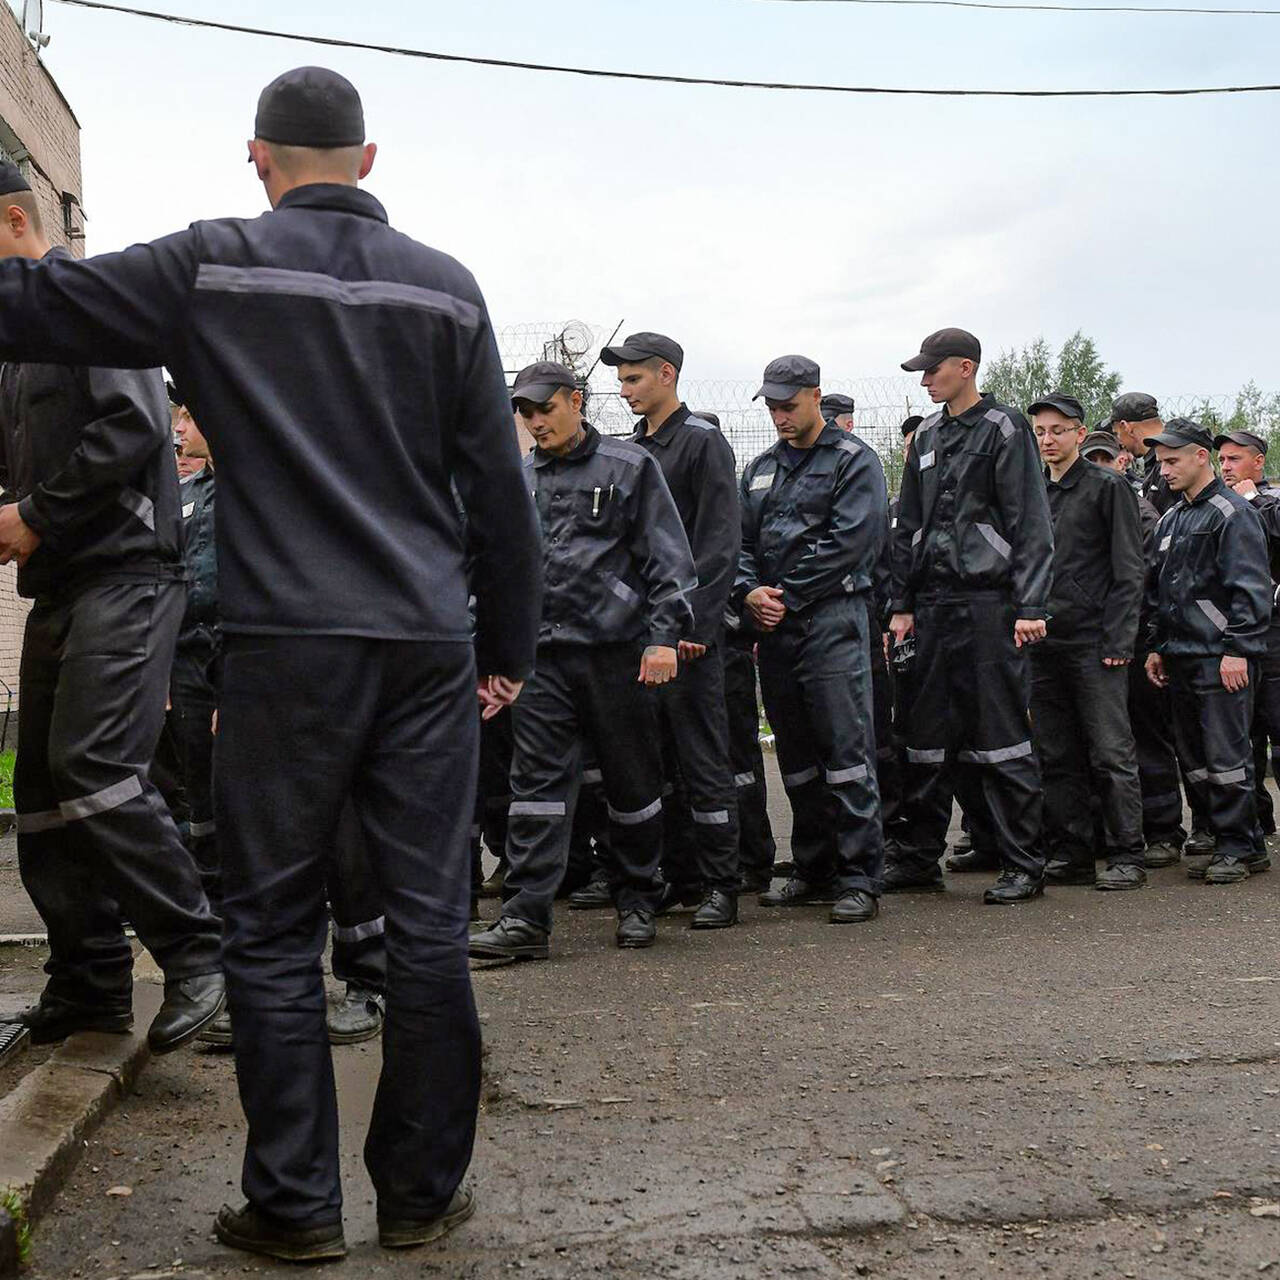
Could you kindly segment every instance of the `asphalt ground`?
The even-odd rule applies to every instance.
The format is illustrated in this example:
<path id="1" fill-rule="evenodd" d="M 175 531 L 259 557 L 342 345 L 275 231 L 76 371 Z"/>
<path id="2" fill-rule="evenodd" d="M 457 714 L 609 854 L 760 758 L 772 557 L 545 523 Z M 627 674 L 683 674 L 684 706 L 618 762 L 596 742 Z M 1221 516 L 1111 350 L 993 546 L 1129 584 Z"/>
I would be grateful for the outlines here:
<path id="1" fill-rule="evenodd" d="M 1139 893 L 1060 889 L 1019 908 L 982 907 L 986 876 L 950 876 L 946 895 L 892 896 L 874 923 L 831 927 L 821 907 L 768 911 L 747 900 L 741 927 L 721 933 L 691 933 L 687 914 L 663 920 L 652 952 L 618 952 L 608 913 L 560 913 L 550 961 L 476 972 L 475 985 L 485 1027 L 487 1080 L 472 1177 L 481 1205 L 475 1218 L 439 1245 L 395 1255 L 378 1249 L 372 1192 L 359 1155 L 380 1057 L 377 1042 L 335 1050 L 342 1111 L 348 1260 L 325 1269 L 328 1276 L 728 1277 L 869 1275 L 902 1280 L 986 1276 L 1177 1278 L 1280 1275 L 1280 871 L 1232 887 L 1208 888 L 1170 867 Z M 225 1276 L 297 1270 L 225 1250 L 212 1239 L 211 1219 L 223 1200 L 237 1203 L 243 1127 L 229 1058 L 189 1050 L 151 1063 L 126 1102 L 98 1131 L 34 1242 L 33 1277 Z M 786 832 L 785 802 L 775 786 L 775 822 Z"/>

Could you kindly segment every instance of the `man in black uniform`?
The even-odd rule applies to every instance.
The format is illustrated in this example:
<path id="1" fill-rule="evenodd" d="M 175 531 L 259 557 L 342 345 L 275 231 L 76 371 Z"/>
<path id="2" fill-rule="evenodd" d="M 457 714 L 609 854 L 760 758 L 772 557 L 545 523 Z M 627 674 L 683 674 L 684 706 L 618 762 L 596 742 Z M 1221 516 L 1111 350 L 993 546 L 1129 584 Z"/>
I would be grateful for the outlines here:
<path id="1" fill-rule="evenodd" d="M 1267 635 L 1266 653 L 1259 662 L 1254 698 L 1254 717 L 1251 734 L 1253 746 L 1255 775 L 1255 794 L 1260 825 L 1265 836 L 1275 833 L 1276 827 L 1273 803 L 1266 782 L 1269 740 L 1273 760 L 1280 758 L 1280 612 L 1274 608 L 1275 595 L 1280 579 L 1280 494 L 1265 478 L 1266 441 L 1255 433 L 1239 430 L 1218 435 L 1214 441 L 1224 483 L 1250 502 L 1261 518 L 1266 535 L 1273 588 L 1273 612 Z"/>
<path id="2" fill-rule="evenodd" d="M 853 397 L 837 393 L 822 396 L 820 407 L 824 420 L 831 422 L 843 430 L 851 432 L 854 430 L 854 417 L 856 403 Z"/>
<path id="3" fill-rule="evenodd" d="M 240 1093 L 250 1127 L 242 1182 L 248 1204 L 219 1212 L 216 1233 L 229 1245 L 296 1260 L 343 1254 L 336 1104 L 320 960 L 326 932 L 323 867 L 343 803 L 353 797 L 384 894 L 389 981 L 382 1071 L 365 1154 L 377 1195 L 380 1241 L 393 1248 L 432 1240 L 471 1214 L 475 1201 L 461 1182 L 471 1157 L 480 1084 L 480 1038 L 468 969 L 469 835 L 476 768 L 476 698 L 509 703 L 531 665 L 541 583 L 536 528 L 520 468 L 504 377 L 483 300 L 471 274 L 453 260 L 390 230 L 381 204 L 357 186 L 374 164 L 357 91 L 333 71 L 304 67 L 283 75 L 262 93 L 250 155 L 274 211 L 255 219 L 205 222 L 156 242 L 90 260 L 0 263 L 0 357 L 169 367 L 218 459 L 218 568 L 224 655 L 215 769 L 215 810 L 223 864 L 224 950 Z M 475 637 L 468 614 L 464 543 L 450 482 L 469 512 Z"/>
<path id="4" fill-rule="evenodd" d="M 663 782 L 655 700 L 650 690 L 676 678 L 678 640 L 689 633 L 697 577 L 684 528 L 657 461 L 637 443 L 604 437 L 581 417 L 583 398 L 570 369 L 555 362 L 537 362 L 518 373 L 511 397 L 537 446 L 523 464 L 542 528 L 546 592 L 534 673 L 514 714 L 507 862 L 501 918 L 489 929 L 470 938 L 473 957 L 531 961 L 548 958 L 553 902 L 566 868 L 584 737 L 594 746 L 611 821 L 610 866 L 618 915 L 617 945 L 626 948 L 649 947 L 655 940 L 654 916 L 661 896 Z"/>
<path id="5" fill-rule="evenodd" d="M 976 388 L 981 346 L 972 334 L 952 327 L 930 335 L 903 369 L 923 372 L 922 384 L 944 409 L 926 420 L 915 433 L 908 456 L 893 543 L 893 615 L 890 625 L 896 644 L 916 636 L 914 696 L 907 718 L 906 833 L 899 846 L 899 884 L 936 885 L 951 807 L 950 771 L 966 771 L 979 776 L 1003 869 L 996 885 L 985 892 L 984 902 L 997 905 L 1024 901 L 1043 892 L 1044 866 L 1039 846 L 1041 807 L 1040 773 L 1030 737 L 1027 646 L 1043 639 L 1053 550 L 1051 522 L 1034 439 L 1024 417 Z"/>
<path id="6" fill-rule="evenodd" d="M 1151 624 L 1146 672 L 1154 684 L 1170 688 L 1178 753 L 1185 766 L 1188 785 L 1216 844 L 1202 878 L 1209 884 L 1233 884 L 1271 866 L 1256 814 L 1250 731 L 1254 682 L 1270 619 L 1271 589 L 1266 540 L 1260 520 L 1247 499 L 1225 486 L 1213 470 L 1211 435 L 1202 425 L 1177 417 L 1145 442 L 1155 448 L 1165 480 L 1180 499 L 1161 519 L 1147 590 Z"/>
<path id="7" fill-rule="evenodd" d="M 681 678 L 659 689 L 658 699 L 669 782 L 678 779 L 679 804 L 686 805 L 693 824 L 691 846 L 696 866 L 680 867 L 669 848 L 663 862 L 671 899 L 682 899 L 692 887 L 701 900 L 690 926 L 697 929 L 724 928 L 736 924 L 739 877 L 737 801 L 728 759 L 728 736 L 724 682 L 724 615 L 736 568 L 741 533 L 736 497 L 736 466 L 733 452 L 718 428 L 692 414 L 680 400 L 677 387 L 684 352 L 678 343 L 661 334 L 641 332 L 601 351 L 601 362 L 616 369 L 622 396 L 633 413 L 643 417 L 633 438 L 658 461 L 685 528 L 697 570 L 698 586 L 690 601 L 695 615 L 692 630 L 680 640 Z"/>
<path id="8" fill-rule="evenodd" d="M 1048 502 L 1053 523 L 1054 555 L 1046 640 L 1032 651 L 1032 722 L 1044 781 L 1044 848 L 1049 860 L 1047 875 L 1057 883 L 1094 885 L 1101 890 L 1140 889 L 1146 882 L 1136 750 L 1127 711 L 1127 666 L 1132 658 L 1144 581 L 1144 560 L 1136 494 L 1121 476 L 1083 460 L 1078 449 L 1086 433 L 1081 403 L 1066 394 L 1053 394 L 1027 409 L 1046 466 Z M 1098 877 L 1090 797 L 1097 790 L 1107 869 Z"/>
<path id="9" fill-rule="evenodd" d="M 745 467 L 741 483 L 742 547 L 733 597 L 760 632 L 760 677 L 766 712 L 775 734 L 778 760 L 793 813 L 792 849 L 796 873 L 782 888 L 760 895 L 762 906 L 788 906 L 833 900 L 831 923 L 870 921 L 878 912 L 884 851 L 876 773 L 871 682 L 868 659 L 874 576 L 887 531 L 887 497 L 882 467 L 876 453 L 821 417 L 820 367 L 810 358 L 793 354 L 771 361 L 756 397 L 765 399 L 780 441 Z"/>
<path id="10" fill-rule="evenodd" d="M 188 1041 L 218 1014 L 224 1000 L 218 932 L 195 866 L 148 774 L 165 716 L 168 674 L 184 601 L 178 488 L 166 393 L 160 372 L 87 367 L 88 349 L 71 355 L 8 347 L 0 382 L 0 563 L 18 562 L 18 594 L 36 601 L 26 621 L 20 673 L 19 737 L 14 785 L 20 874 L 50 936 L 49 981 L 38 1003 L 22 1015 L 36 1043 L 58 1040 L 77 1030 L 127 1031 L 132 1023 L 132 953 L 121 922 L 122 911 L 166 974 L 164 1002 L 148 1032 L 152 1052 L 165 1053 Z M 31 189 L 15 165 L 0 163 L 0 258 L 6 277 L 76 264 L 64 250 L 50 248 Z"/>
<path id="11" fill-rule="evenodd" d="M 1146 867 L 1157 868 L 1177 864 L 1184 850 L 1204 856 L 1212 852 L 1212 839 L 1201 829 L 1189 841 L 1182 820 L 1182 798 L 1179 763 L 1174 746 L 1171 705 L 1168 692 L 1145 678 L 1146 641 L 1151 619 L 1144 614 L 1141 619 L 1135 658 L 1129 669 L 1129 702 L 1131 723 L 1137 745 L 1142 796 Z M 1157 401 L 1147 393 L 1127 392 L 1113 402 L 1111 419 L 1103 425 L 1113 431 L 1121 448 L 1133 458 L 1139 496 L 1151 505 L 1159 517 L 1178 500 L 1161 473 L 1156 453 L 1145 441 L 1162 427 Z M 1148 558 L 1154 550 L 1154 543 L 1147 548 Z"/>

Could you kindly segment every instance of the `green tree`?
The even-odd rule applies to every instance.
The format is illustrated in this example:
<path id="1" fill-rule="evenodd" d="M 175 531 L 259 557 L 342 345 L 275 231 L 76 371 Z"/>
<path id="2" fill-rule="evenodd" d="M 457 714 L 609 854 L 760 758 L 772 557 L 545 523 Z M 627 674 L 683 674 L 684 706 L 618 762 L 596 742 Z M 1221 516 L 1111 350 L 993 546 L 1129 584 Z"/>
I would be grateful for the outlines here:
<path id="1" fill-rule="evenodd" d="M 1023 410 L 1037 399 L 1056 391 L 1071 395 L 1080 401 L 1090 425 L 1109 416 L 1112 402 L 1119 391 L 1122 379 L 1118 371 L 1109 370 L 1099 354 L 1093 339 L 1077 331 L 1064 342 L 1056 357 L 1042 336 L 1020 351 L 1004 351 L 980 371 L 981 388 L 1002 402 Z"/>

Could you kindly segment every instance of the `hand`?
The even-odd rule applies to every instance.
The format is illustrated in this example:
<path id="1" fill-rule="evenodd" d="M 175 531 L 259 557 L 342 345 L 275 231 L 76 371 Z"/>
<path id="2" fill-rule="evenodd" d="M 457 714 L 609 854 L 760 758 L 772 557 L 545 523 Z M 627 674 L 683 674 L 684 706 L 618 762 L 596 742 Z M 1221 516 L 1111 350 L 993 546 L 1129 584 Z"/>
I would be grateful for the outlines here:
<path id="1" fill-rule="evenodd" d="M 16 561 L 20 568 L 26 563 L 30 556 L 41 544 L 41 537 L 25 523 L 19 514 L 17 503 L 11 503 L 0 507 L 0 565 Z"/>
<path id="2" fill-rule="evenodd" d="M 706 645 L 690 641 L 680 640 L 678 644 L 678 657 L 681 662 L 691 662 L 704 656 L 708 650 Z"/>
<path id="3" fill-rule="evenodd" d="M 211 734 L 216 736 L 218 732 L 218 720 L 219 722 L 218 710 L 215 708 L 212 714 L 211 721 Z"/>
<path id="4" fill-rule="evenodd" d="M 910 636 L 914 633 L 914 613 L 894 613 L 890 620 L 889 628 L 894 644 L 901 645 Z"/>
<path id="5" fill-rule="evenodd" d="M 882 647 L 884 659 L 887 664 L 890 660 L 890 656 L 892 640 L 892 636 L 888 631 L 882 634 Z"/>
<path id="6" fill-rule="evenodd" d="M 1153 652 L 1146 659 L 1145 668 L 1148 679 L 1159 688 L 1165 688 L 1169 684 L 1162 656 Z"/>
<path id="7" fill-rule="evenodd" d="M 676 677 L 678 665 L 678 654 L 676 648 L 655 645 L 647 647 L 643 652 L 638 680 L 650 687 L 665 684 Z"/>
<path id="8" fill-rule="evenodd" d="M 1220 661 L 1220 674 L 1222 685 L 1227 691 L 1232 693 L 1240 691 L 1247 687 L 1249 683 L 1248 661 L 1244 658 L 1225 654 Z"/>
<path id="9" fill-rule="evenodd" d="M 754 589 L 745 597 L 745 603 L 759 629 L 767 632 L 776 629 L 786 615 L 786 608 L 782 601 L 783 592 L 780 588 L 763 586 Z"/>
<path id="10" fill-rule="evenodd" d="M 1109 667 L 1123 667 L 1129 665 L 1131 658 L 1104 657 L 1102 660 L 1104 666 Z"/>
<path id="11" fill-rule="evenodd" d="M 496 675 L 479 679 L 477 686 L 477 694 L 482 707 L 481 717 L 483 721 L 491 720 L 518 699 L 523 687 L 523 682 Z"/>
<path id="12" fill-rule="evenodd" d="M 1230 486 L 1234 491 L 1248 499 L 1254 497 L 1259 493 L 1259 489 L 1254 481 L 1250 479 L 1244 479 Z"/>
<path id="13" fill-rule="evenodd" d="M 1036 620 L 1019 618 L 1015 620 L 1014 629 L 1014 636 L 1015 646 L 1019 648 L 1036 643 L 1044 639 L 1047 633 L 1047 622 L 1043 620 Z"/>

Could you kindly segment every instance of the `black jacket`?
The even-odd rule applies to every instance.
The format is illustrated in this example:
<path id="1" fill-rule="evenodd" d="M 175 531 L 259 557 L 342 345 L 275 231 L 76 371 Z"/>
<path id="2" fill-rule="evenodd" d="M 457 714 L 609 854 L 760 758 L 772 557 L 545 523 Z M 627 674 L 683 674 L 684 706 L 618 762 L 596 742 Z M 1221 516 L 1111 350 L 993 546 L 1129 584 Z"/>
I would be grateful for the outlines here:
<path id="1" fill-rule="evenodd" d="M 794 464 L 781 440 L 746 466 L 741 481 L 742 545 L 732 599 L 739 606 L 751 590 L 763 585 L 783 588 L 783 602 L 790 613 L 801 613 L 823 599 L 872 590 L 878 560 L 887 532 L 887 495 L 882 465 L 875 451 L 838 427 L 828 423 L 801 460 Z"/>
<path id="2" fill-rule="evenodd" d="M 1149 647 L 1167 656 L 1260 656 L 1265 650 L 1271 607 L 1271 591 L 1267 547 L 1261 521 L 1247 500 L 1229 489 L 1216 476 L 1192 502 L 1180 500 L 1162 516 L 1146 589 L 1150 626 Z"/>
<path id="3" fill-rule="evenodd" d="M 216 627 L 219 621 L 218 609 L 217 559 L 215 541 L 215 508 L 216 482 L 212 467 L 206 462 L 205 466 L 182 484 L 184 550 L 183 554 L 188 583 L 187 605 L 183 623 L 183 631 L 198 627 Z"/>
<path id="4" fill-rule="evenodd" d="M 1053 554 L 1052 529 L 1037 446 L 1024 416 L 985 395 L 974 407 L 954 419 L 944 410 L 928 418 L 914 435 L 904 470 L 897 524 L 892 536 L 893 612 L 912 612 L 918 596 L 998 591 L 1009 594 L 1018 618 L 1043 619 L 1046 613 Z"/>
<path id="5" fill-rule="evenodd" d="M 633 439 L 657 459 L 686 531 L 695 562 L 698 584 L 690 599 L 694 615 L 693 629 L 685 638 L 704 644 L 716 643 L 722 632 L 723 617 L 735 576 L 741 537 L 741 520 L 738 508 L 736 462 L 731 448 L 718 428 L 693 414 L 683 404 L 651 435 L 646 435 L 643 420 Z"/>
<path id="6" fill-rule="evenodd" d="M 1053 528 L 1053 573 L 1049 599 L 1046 647 L 1098 645 L 1100 658 L 1133 658 L 1145 575 L 1138 497 L 1120 474 L 1079 457 L 1058 482 L 1047 479 L 1046 487 Z"/>
<path id="7" fill-rule="evenodd" d="M 17 502 L 20 515 L 43 541 L 17 575 L 19 595 L 41 597 L 77 590 L 88 582 L 182 578 L 178 486 L 167 398 L 161 372 L 32 363 L 9 363 L 0 370 L 0 503 Z"/>
<path id="8" fill-rule="evenodd" d="M 585 438 L 570 454 L 560 457 L 535 448 L 523 463 L 542 531 L 545 593 L 538 643 L 585 645 L 636 641 L 672 647 L 690 634 L 692 611 L 689 601 L 698 582 L 692 555 L 681 519 L 658 464 L 650 454 L 633 442 L 604 437 L 584 422 Z"/>
<path id="9" fill-rule="evenodd" d="M 1264 479 L 1258 486 L 1258 493 L 1250 501 L 1262 522 L 1268 548 L 1269 569 L 1272 583 L 1272 615 L 1269 642 L 1273 650 L 1280 641 L 1280 490 Z"/>
<path id="10" fill-rule="evenodd" d="M 218 552 L 222 625 L 228 631 L 470 642 L 464 546 L 449 489 L 454 477 L 470 516 L 478 615 L 475 641 L 481 670 L 522 677 L 532 666 L 540 593 L 536 524 L 522 476 L 505 379 L 483 299 L 472 276 L 456 261 L 389 228 L 383 207 L 369 194 L 346 186 L 318 184 L 289 191 L 274 211 L 252 220 L 209 221 L 158 241 L 84 261 L 0 262 L 0 358 L 145 367 L 167 364 L 218 460 Z"/>
<path id="11" fill-rule="evenodd" d="M 1159 515 L 1163 515 L 1169 508 L 1181 500 L 1180 495 L 1173 492 L 1164 478 L 1160 466 L 1154 446 L 1144 457 L 1135 462 L 1139 470 L 1138 493 L 1151 504 Z"/>

